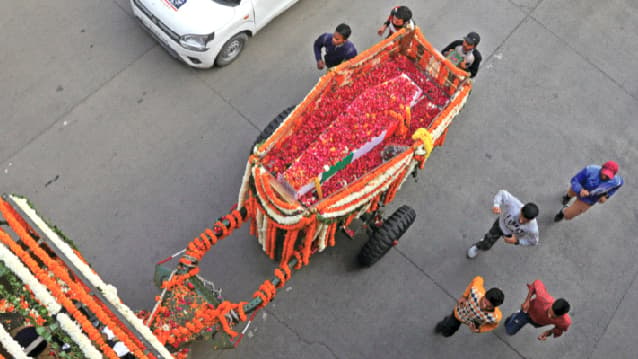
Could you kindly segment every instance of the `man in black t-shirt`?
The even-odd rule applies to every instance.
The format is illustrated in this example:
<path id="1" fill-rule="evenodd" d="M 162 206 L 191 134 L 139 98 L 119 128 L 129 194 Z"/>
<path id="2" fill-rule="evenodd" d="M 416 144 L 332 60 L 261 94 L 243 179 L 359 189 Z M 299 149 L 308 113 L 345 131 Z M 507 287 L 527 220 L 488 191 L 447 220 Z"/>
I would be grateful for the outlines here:
<path id="1" fill-rule="evenodd" d="M 457 40 L 452 42 L 440 52 L 456 66 L 470 73 L 471 78 L 476 77 L 482 57 L 478 49 L 476 48 L 480 41 L 480 37 L 478 33 L 474 32 L 470 32 L 461 40 Z"/>

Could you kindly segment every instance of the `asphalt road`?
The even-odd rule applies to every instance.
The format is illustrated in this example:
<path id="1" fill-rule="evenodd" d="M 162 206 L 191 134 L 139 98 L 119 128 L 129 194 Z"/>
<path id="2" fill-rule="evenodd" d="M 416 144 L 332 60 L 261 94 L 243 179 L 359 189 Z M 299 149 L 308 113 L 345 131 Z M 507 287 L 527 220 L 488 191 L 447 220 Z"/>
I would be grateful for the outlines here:
<path id="1" fill-rule="evenodd" d="M 365 239 L 338 238 L 337 246 L 313 257 L 309 266 L 297 273 L 277 299 L 257 316 L 238 349 L 218 352 L 205 343 L 195 344 L 191 358 L 634 358 L 636 345 L 638 292 L 635 235 L 638 197 L 633 185 L 638 177 L 638 132 L 634 123 L 638 109 L 638 70 L 633 66 L 638 52 L 638 4 L 633 0 L 473 0 L 438 1 L 406 1 L 426 36 L 438 48 L 474 29 L 481 34 L 484 61 L 465 109 L 453 123 L 445 146 L 435 150 L 418 182 L 407 181 L 392 205 L 409 204 L 417 210 L 418 220 L 395 248 L 374 267 L 362 271 L 353 262 Z M 153 263 L 179 250 L 235 202 L 248 150 L 260 130 L 281 110 L 300 101 L 321 76 L 314 66 L 311 44 L 315 37 L 344 21 L 354 28 L 352 39 L 361 51 L 379 40 L 375 32 L 394 2 L 377 0 L 325 1 L 302 0 L 252 39 L 239 60 L 224 69 L 192 70 L 171 59 L 133 19 L 127 0 L 72 0 L 63 2 L 22 1 L 8 4 L 0 14 L 0 29 L 4 34 L 0 61 L 0 191 L 27 195 L 42 214 L 72 238 L 104 279 L 118 287 L 120 296 L 133 308 L 150 308 L 158 291 L 152 285 Z M 464 328 L 447 340 L 431 333 L 435 323 L 450 311 L 455 299 L 475 275 L 485 276 L 487 286 L 499 286 L 505 291 L 504 315 L 516 310 L 526 295 L 525 283 L 541 277 L 551 293 L 572 302 L 573 327 L 559 339 L 537 342 L 539 330 L 528 326 L 513 338 L 506 335 L 502 326 L 493 332 L 477 335 Z M 223 288 L 226 299 L 247 300 L 275 266 L 244 228 L 217 246 L 204 262 L 202 274 Z M 466 260 L 464 251 L 488 229 L 494 219 L 490 211 L 492 197 L 501 187 L 540 206 L 541 245 L 529 249 L 499 244 L 473 261 Z M 569 223 L 551 223 L 570 177 L 584 165 L 616 159 L 627 183 L 613 199 Z"/>

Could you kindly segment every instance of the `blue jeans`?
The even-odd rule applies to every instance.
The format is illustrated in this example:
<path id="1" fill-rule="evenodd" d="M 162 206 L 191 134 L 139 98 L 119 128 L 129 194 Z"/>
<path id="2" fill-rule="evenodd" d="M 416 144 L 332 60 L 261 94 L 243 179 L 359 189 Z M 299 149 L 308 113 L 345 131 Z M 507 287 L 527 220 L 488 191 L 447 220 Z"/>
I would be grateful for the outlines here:
<path id="1" fill-rule="evenodd" d="M 541 327 L 532 321 L 527 313 L 520 311 L 517 312 L 512 314 L 505 320 L 505 327 L 507 335 L 513 335 L 517 333 L 522 327 L 529 323 L 536 327 Z"/>

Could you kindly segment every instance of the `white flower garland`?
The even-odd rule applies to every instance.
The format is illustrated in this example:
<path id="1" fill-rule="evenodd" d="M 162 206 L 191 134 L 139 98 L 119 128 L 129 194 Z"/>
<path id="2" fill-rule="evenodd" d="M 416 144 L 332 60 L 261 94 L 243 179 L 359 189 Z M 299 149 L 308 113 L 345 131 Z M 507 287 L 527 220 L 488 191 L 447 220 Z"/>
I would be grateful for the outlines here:
<path id="1" fill-rule="evenodd" d="M 322 252 L 326 249 L 327 245 L 327 231 L 328 225 L 324 224 L 319 224 L 316 233 L 317 233 L 318 247 L 318 252 Z"/>
<path id="2" fill-rule="evenodd" d="M 251 166 L 252 166 L 250 162 L 247 162 L 245 171 L 243 176 L 242 179 L 241 185 L 238 197 L 238 207 L 240 208 L 244 206 L 246 199 L 246 193 L 248 189 L 249 185 L 249 179 L 251 171 Z"/>
<path id="3" fill-rule="evenodd" d="M 56 319 L 60 325 L 63 330 L 68 333 L 73 342 L 76 343 L 85 356 L 90 359 L 102 359 L 103 355 L 100 351 L 93 346 L 92 342 L 83 332 L 79 325 L 65 313 L 59 313 L 56 317 Z"/>
<path id="4" fill-rule="evenodd" d="M 363 204 L 359 200 L 365 195 L 370 194 L 374 197 L 379 193 L 387 189 L 392 181 L 396 180 L 400 174 L 401 170 L 409 166 L 413 156 L 407 156 L 392 166 L 384 173 L 370 181 L 361 191 L 355 192 L 348 196 L 336 202 L 323 213 L 321 215 L 327 218 L 335 218 L 347 215 Z M 334 212 L 330 212 L 330 208 L 337 208 L 350 203 L 351 205 L 339 211 Z M 389 180 L 390 180 L 388 184 L 380 188 L 376 187 Z M 376 188 L 376 191 L 372 191 Z"/>
<path id="5" fill-rule="evenodd" d="M 268 205 L 264 205 L 263 207 L 265 211 L 267 216 L 275 220 L 277 223 L 285 225 L 294 225 L 299 223 L 302 219 L 303 215 L 289 216 L 282 216 L 274 212 L 270 209 Z M 258 175 L 257 171 L 259 167 L 254 165 L 252 172 L 254 177 Z"/>
<path id="6" fill-rule="evenodd" d="M 25 354 L 24 350 L 16 340 L 14 340 L 12 336 L 4 329 L 3 325 L 0 324 L 0 342 L 5 350 L 10 354 L 12 358 L 19 359 L 32 359 Z"/>
<path id="7" fill-rule="evenodd" d="M 267 241 L 266 236 L 267 230 L 268 220 L 265 216 L 261 211 L 262 210 L 257 210 L 257 216 L 258 220 L 257 224 L 258 228 L 258 240 L 261 242 L 264 253 L 265 252 L 267 251 Z"/>
<path id="8" fill-rule="evenodd" d="M 61 309 L 61 305 L 58 303 L 56 298 L 50 294 L 48 290 L 29 270 L 16 255 L 7 248 L 4 244 L 0 244 L 0 256 L 1 260 L 9 270 L 10 270 L 26 285 L 27 285 L 38 301 L 40 303 L 46 307 L 50 315 L 56 315 Z"/>
<path id="9" fill-rule="evenodd" d="M 469 92 L 464 95 L 459 104 L 456 105 L 441 122 L 440 125 L 431 131 L 432 138 L 435 140 L 439 138 L 442 134 L 445 129 L 449 126 L 453 118 L 456 117 L 466 102 L 469 94 Z M 453 98 L 451 102 L 457 99 Z M 458 96 L 461 94 L 459 93 L 456 95 Z M 468 86 L 470 85 L 465 85 Z"/>
<path id="10" fill-rule="evenodd" d="M 149 327 L 145 326 L 142 320 L 138 318 L 132 310 L 125 305 L 117 295 L 116 287 L 108 285 L 97 275 L 93 271 L 89 266 L 78 257 L 70 246 L 59 237 L 29 205 L 27 200 L 11 195 L 10 197 L 33 222 L 70 261 L 77 270 L 84 275 L 93 286 L 100 290 L 109 303 L 114 306 L 117 311 L 124 316 L 129 323 L 153 346 L 153 348 L 165 358 L 170 359 L 174 358 L 167 349 L 160 342 L 151 331 Z"/>
<path id="11" fill-rule="evenodd" d="M 24 265 L 16 255 L 3 245 L 0 245 L 0 257 L 7 267 L 31 290 L 37 300 L 47 308 L 49 315 L 53 316 L 57 314 L 56 319 L 60 324 L 62 329 L 69 334 L 69 335 L 85 354 L 89 358 L 101 359 L 102 355 L 97 349 L 93 347 L 91 340 L 84 334 L 77 324 L 70 319 L 65 313 L 59 313 L 61 306 L 44 285 L 39 282 Z M 63 318 L 66 317 L 67 323 Z"/>
<path id="12" fill-rule="evenodd" d="M 255 225 L 255 229 L 256 233 L 255 234 L 258 240 L 258 242 L 263 248 L 265 252 L 264 236 L 262 233 L 263 217 L 263 213 L 259 210 L 257 209 L 255 213 L 255 219 L 254 217 Z"/>
<path id="13" fill-rule="evenodd" d="M 261 199 L 268 204 L 267 206 L 271 205 L 281 212 L 287 217 L 299 216 L 304 214 L 305 210 L 299 201 L 296 201 L 296 203 L 289 203 L 292 204 L 296 204 L 297 207 L 293 209 L 289 209 L 277 206 L 274 202 L 267 199 Z M 268 176 L 265 175 L 266 170 L 261 166 L 255 166 L 255 176 L 259 175 L 262 179 L 261 184 L 262 182 L 262 188 L 265 192 L 265 186 L 269 186 L 273 191 L 277 191 L 268 182 L 263 178 Z"/>

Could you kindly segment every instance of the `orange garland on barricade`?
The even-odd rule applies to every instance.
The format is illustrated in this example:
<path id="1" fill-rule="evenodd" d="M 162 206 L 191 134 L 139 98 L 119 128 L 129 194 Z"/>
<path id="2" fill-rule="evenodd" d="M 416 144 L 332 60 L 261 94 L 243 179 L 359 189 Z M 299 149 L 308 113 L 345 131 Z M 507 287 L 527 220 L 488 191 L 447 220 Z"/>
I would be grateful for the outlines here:
<path id="1" fill-rule="evenodd" d="M 132 334 L 124 331 L 114 323 L 113 319 L 103 311 L 99 304 L 96 303 L 92 296 L 84 293 L 85 289 L 83 285 L 79 284 L 72 279 L 66 269 L 67 267 L 59 268 L 63 266 L 50 258 L 46 252 L 41 248 L 38 245 L 28 232 L 23 227 L 15 225 L 19 223 L 15 216 L 7 210 L 11 207 L 5 202 L 0 199 L 0 208 L 5 218 L 14 231 L 20 238 L 32 251 L 36 255 L 41 259 L 48 268 L 56 274 L 56 276 L 66 282 L 69 288 L 82 299 L 82 303 L 86 305 L 98 318 L 100 322 L 109 327 L 118 338 L 139 358 L 150 358 L 144 354 L 140 348 L 141 343 L 130 338 L 135 338 Z M 61 298 L 57 297 L 58 301 Z"/>
<path id="2" fill-rule="evenodd" d="M 4 243 L 27 266 L 36 277 L 40 283 L 42 283 L 65 309 L 80 325 L 83 330 L 87 333 L 88 337 L 98 345 L 104 355 L 111 359 L 119 359 L 114 350 L 108 346 L 99 332 L 86 317 L 83 313 L 78 310 L 67 294 L 64 293 L 55 279 L 49 277 L 47 271 L 41 268 L 35 260 L 5 232 L 0 229 L 0 242 Z M 49 270 L 55 274 L 57 278 L 61 278 L 59 268 L 49 268 Z M 82 293 L 75 292 L 73 295 L 81 299 L 85 299 Z M 42 260 L 45 258 L 38 258 Z"/>

